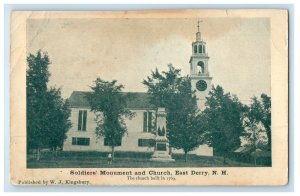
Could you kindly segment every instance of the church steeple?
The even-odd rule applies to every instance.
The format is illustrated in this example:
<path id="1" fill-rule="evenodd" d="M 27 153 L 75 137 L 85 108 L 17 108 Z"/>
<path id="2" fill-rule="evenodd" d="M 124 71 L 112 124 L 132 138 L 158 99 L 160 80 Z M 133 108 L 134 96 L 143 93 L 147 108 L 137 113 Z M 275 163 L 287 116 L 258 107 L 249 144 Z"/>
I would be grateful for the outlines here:
<path id="1" fill-rule="evenodd" d="M 200 22 L 203 22 L 198 20 L 196 36 L 196 42 L 195 40 L 192 44 L 192 55 L 190 61 L 191 65 L 191 75 L 200 75 L 204 74 L 208 75 L 208 60 L 209 58 L 207 53 L 206 52 L 206 42 L 202 40 L 201 36 L 200 27 Z M 197 61 L 196 64 L 191 62 L 191 61 L 195 60 Z"/>
<path id="2" fill-rule="evenodd" d="M 208 92 L 210 91 L 211 87 L 211 82 L 212 78 L 209 73 L 208 68 L 208 62 L 209 58 L 207 53 L 206 52 L 206 42 L 202 40 L 200 29 L 200 22 L 203 22 L 198 20 L 197 26 L 196 39 L 192 44 L 192 54 L 190 60 L 190 73 L 191 77 L 192 89 L 196 91 L 197 103 L 199 109 L 203 111 L 205 107 L 206 96 L 208 96 Z"/>

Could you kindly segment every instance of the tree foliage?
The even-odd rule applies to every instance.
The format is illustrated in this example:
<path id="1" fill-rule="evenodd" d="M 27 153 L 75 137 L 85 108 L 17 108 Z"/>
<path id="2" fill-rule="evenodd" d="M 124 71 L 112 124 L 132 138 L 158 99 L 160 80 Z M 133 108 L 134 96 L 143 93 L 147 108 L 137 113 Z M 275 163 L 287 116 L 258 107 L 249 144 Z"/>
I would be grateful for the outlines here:
<path id="1" fill-rule="evenodd" d="M 35 55 L 29 54 L 27 58 L 28 68 L 26 73 L 27 113 L 27 149 L 39 149 L 43 147 L 48 148 L 55 148 L 63 146 L 63 142 L 66 138 L 66 133 L 71 126 L 69 118 L 70 114 L 70 111 L 67 100 L 62 99 L 60 90 L 53 87 L 48 89 L 47 85 L 50 75 L 48 68 L 50 61 L 47 53 L 43 53 L 39 50 Z"/>
<path id="2" fill-rule="evenodd" d="M 247 113 L 246 126 L 250 128 L 253 127 L 258 129 L 252 129 L 253 131 L 262 132 L 262 131 L 266 132 L 267 136 L 267 150 L 271 150 L 271 97 L 270 97 L 265 94 L 261 94 L 260 99 L 256 98 L 258 97 L 254 97 L 253 96 L 251 105 L 247 108 Z"/>
<path id="3" fill-rule="evenodd" d="M 47 94 L 48 104 L 47 106 L 48 110 L 48 116 L 47 114 L 49 131 L 48 138 L 49 136 L 48 141 L 47 147 L 48 146 L 54 149 L 57 147 L 63 148 L 63 143 L 66 138 L 66 134 L 67 132 L 71 127 L 70 116 L 71 112 L 69 106 L 68 100 L 64 100 L 61 96 L 61 89 L 57 89 L 57 88 L 52 87 L 48 90 Z"/>
<path id="4" fill-rule="evenodd" d="M 245 142 L 244 146 L 251 147 L 251 149 L 257 150 L 255 149 L 267 150 L 268 139 L 267 136 L 266 131 L 262 124 L 261 123 L 251 122 L 247 116 L 244 120 L 245 132 L 245 136 L 242 138 L 246 141 Z"/>
<path id="5" fill-rule="evenodd" d="M 102 136 L 108 141 L 108 145 L 112 147 L 112 158 L 114 158 L 114 148 L 117 144 L 122 138 L 127 131 L 126 125 L 124 121 L 124 117 L 128 117 L 131 118 L 134 114 L 126 108 L 126 95 L 122 93 L 123 85 L 119 85 L 115 79 L 111 82 L 102 80 L 101 78 L 97 78 L 94 82 L 94 86 L 91 87 L 92 93 L 87 96 L 91 109 L 96 115 L 95 120 L 97 125 L 96 128 L 96 134 L 98 137 Z"/>
<path id="6" fill-rule="evenodd" d="M 231 93 L 225 93 L 221 86 L 213 86 L 207 98 L 206 104 L 206 108 L 202 114 L 202 118 L 205 123 L 206 136 L 206 140 L 209 146 L 213 147 L 215 152 L 224 156 L 224 160 L 228 153 L 236 148 L 240 147 L 241 143 L 240 137 L 244 135 L 243 118 L 245 110 L 245 106 L 241 103 L 237 97 L 229 94 Z"/>
<path id="7" fill-rule="evenodd" d="M 169 65 L 169 69 L 166 73 L 165 71 L 161 72 L 157 69 L 151 73 L 151 76 L 148 76 L 146 80 L 142 83 L 148 87 L 148 92 L 151 96 L 151 101 L 155 106 L 160 107 L 165 107 L 167 114 L 167 126 L 168 138 L 171 146 L 178 149 L 183 149 L 185 153 L 193 150 L 203 143 L 201 135 L 200 122 L 199 116 L 197 116 L 198 109 L 197 108 L 196 97 L 193 92 L 191 88 L 191 79 L 187 76 L 183 78 L 180 74 L 180 70 L 175 68 L 171 65 Z"/>

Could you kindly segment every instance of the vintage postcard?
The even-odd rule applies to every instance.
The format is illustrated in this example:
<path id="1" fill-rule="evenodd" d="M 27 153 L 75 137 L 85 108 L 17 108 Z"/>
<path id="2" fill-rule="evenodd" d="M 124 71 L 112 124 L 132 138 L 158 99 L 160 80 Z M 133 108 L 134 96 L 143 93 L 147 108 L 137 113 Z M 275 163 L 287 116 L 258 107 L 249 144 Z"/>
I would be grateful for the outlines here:
<path id="1" fill-rule="evenodd" d="M 228 185 L 287 185 L 288 179 L 288 10 L 255 9 L 243 10 L 204 10 L 181 10 L 98 12 L 16 11 L 11 13 L 10 106 L 10 167 L 11 183 L 15 185 L 64 185 L 175 186 Z"/>

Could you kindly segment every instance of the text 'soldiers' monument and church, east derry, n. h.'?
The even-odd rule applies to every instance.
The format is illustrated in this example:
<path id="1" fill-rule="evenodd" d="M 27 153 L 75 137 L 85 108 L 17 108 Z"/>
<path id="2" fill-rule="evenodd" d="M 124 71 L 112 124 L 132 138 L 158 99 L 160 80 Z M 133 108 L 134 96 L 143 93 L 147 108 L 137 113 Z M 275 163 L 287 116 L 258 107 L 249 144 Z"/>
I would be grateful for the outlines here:
<path id="1" fill-rule="evenodd" d="M 173 161 L 169 153 L 169 148 L 167 136 L 166 121 L 166 113 L 165 108 L 157 108 L 152 104 L 150 102 L 150 94 L 139 92 L 125 92 L 131 97 L 127 101 L 127 108 L 136 115 L 131 119 L 127 118 L 125 120 L 128 132 L 125 136 L 118 141 L 114 151 L 131 152 L 144 152 L 153 153 L 152 160 L 163 161 Z M 71 108 L 71 121 L 73 126 L 67 133 L 67 137 L 64 143 L 63 150 L 66 151 L 91 151 L 110 152 L 111 150 L 109 143 L 104 137 L 97 137 L 95 132 L 96 124 L 94 120 L 95 114 L 90 111 L 89 103 L 85 96 L 91 92 L 74 91 L 71 95 L 69 100 Z M 192 90 L 196 92 L 197 102 L 198 109 L 203 111 L 205 107 L 205 98 L 211 89 L 211 85 L 212 78 L 209 73 L 208 66 L 208 62 L 209 58 L 206 49 L 206 42 L 202 39 L 198 20 L 198 30 L 196 33 L 196 39 L 192 44 L 192 54 L 189 62 L 190 64 L 190 73 Z M 195 150 L 189 153 L 204 156 L 213 156 L 213 149 L 205 145 L 201 145 Z M 183 150 L 172 149 L 172 153 L 183 153 Z M 154 122 L 156 126 L 152 126 Z"/>

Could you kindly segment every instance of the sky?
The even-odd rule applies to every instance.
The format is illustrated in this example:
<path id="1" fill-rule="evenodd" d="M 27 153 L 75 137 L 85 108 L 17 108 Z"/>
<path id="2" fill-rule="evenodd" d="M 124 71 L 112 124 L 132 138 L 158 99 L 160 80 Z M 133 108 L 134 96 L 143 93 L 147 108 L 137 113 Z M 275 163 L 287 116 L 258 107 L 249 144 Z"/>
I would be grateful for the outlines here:
<path id="1" fill-rule="evenodd" d="M 175 67 L 181 69 L 182 76 L 189 75 L 190 69 L 189 60 L 192 53 L 192 43 L 195 39 L 195 34 L 197 30 L 197 18 L 161 19 L 103 19 L 57 19 L 27 19 L 27 53 L 35 53 L 40 49 L 47 52 L 51 61 L 49 68 L 51 74 L 49 85 L 60 87 L 64 98 L 68 98 L 73 91 L 89 91 L 95 79 L 99 77 L 105 80 L 116 80 L 125 86 L 124 92 L 147 92 L 146 87 L 141 83 L 156 67 L 160 70 L 167 70 L 170 63 Z M 204 18 L 200 24 L 201 37 L 206 43 L 206 50 L 209 56 L 208 69 L 214 85 L 221 85 L 226 91 L 236 95 L 244 102 L 249 102 L 251 97 L 258 96 L 262 93 L 271 94 L 271 74 L 270 37 L 270 21 L 266 18 Z"/>

